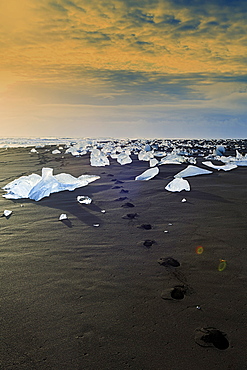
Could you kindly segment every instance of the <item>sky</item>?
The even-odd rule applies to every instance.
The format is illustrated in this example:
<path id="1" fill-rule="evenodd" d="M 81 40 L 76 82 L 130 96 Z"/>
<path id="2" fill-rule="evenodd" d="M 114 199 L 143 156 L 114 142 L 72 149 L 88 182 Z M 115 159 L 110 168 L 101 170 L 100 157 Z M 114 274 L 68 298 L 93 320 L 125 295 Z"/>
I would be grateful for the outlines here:
<path id="1" fill-rule="evenodd" d="M 21 136 L 58 137 L 201 138 L 247 138 L 247 0 L 20 0 L 0 0 L 0 134 L 5 137 Z"/>

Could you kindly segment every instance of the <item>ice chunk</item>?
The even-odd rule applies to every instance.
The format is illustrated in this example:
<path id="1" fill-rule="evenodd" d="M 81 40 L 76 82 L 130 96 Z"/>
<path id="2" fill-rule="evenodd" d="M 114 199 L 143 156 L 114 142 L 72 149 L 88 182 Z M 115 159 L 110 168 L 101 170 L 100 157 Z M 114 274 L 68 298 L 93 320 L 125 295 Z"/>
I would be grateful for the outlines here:
<path id="1" fill-rule="evenodd" d="M 202 162 L 202 164 L 212 168 L 214 169 L 228 171 L 238 167 L 236 164 L 232 163 L 228 163 L 225 165 L 215 165 L 210 161 L 204 161 L 206 162 Z"/>
<path id="2" fill-rule="evenodd" d="M 96 148 L 95 148 L 91 150 L 90 161 L 91 166 L 105 166 L 110 164 L 109 160 L 105 154 L 103 154 L 103 152 Z"/>
<path id="3" fill-rule="evenodd" d="M 57 149 L 56 149 L 52 151 L 52 154 L 61 154 L 61 151 Z"/>
<path id="4" fill-rule="evenodd" d="M 148 161 L 152 158 L 154 157 L 153 153 L 149 151 L 150 152 L 143 150 L 139 152 L 138 155 L 138 159 L 141 161 Z"/>
<path id="5" fill-rule="evenodd" d="M 118 155 L 117 156 L 117 162 L 121 164 L 122 165 L 128 164 L 132 162 L 132 160 L 128 153 L 124 151 L 122 152 Z"/>
<path id="6" fill-rule="evenodd" d="M 225 152 L 225 147 L 221 145 L 218 145 L 215 150 L 214 154 L 218 156 L 223 156 Z"/>
<path id="7" fill-rule="evenodd" d="M 213 172 L 211 171 L 200 168 L 196 166 L 190 165 L 188 165 L 187 168 L 181 171 L 174 176 L 176 178 L 181 178 L 193 176 L 205 174 L 210 174 Z"/>
<path id="8" fill-rule="evenodd" d="M 184 198 L 180 201 L 184 203 L 185 202 L 187 202 L 187 200 L 188 199 Z"/>
<path id="9" fill-rule="evenodd" d="M 32 174 L 28 176 L 22 176 L 19 178 L 12 181 L 6 185 L 2 188 L 3 190 L 7 191 L 7 194 L 2 195 L 7 199 L 13 199 L 28 198 L 28 196 L 32 188 L 41 180 L 41 176 L 36 174 Z"/>
<path id="10" fill-rule="evenodd" d="M 5 217 L 9 217 L 13 212 L 9 210 L 4 210 L 3 214 Z"/>
<path id="11" fill-rule="evenodd" d="M 42 168 L 42 177 L 38 175 L 34 174 L 27 176 L 23 176 L 17 179 L 6 185 L 3 189 L 8 193 L 2 196 L 8 199 L 12 199 L 29 198 L 37 201 L 45 197 L 47 197 L 52 193 L 59 192 L 65 190 L 73 191 L 77 188 L 82 187 L 87 185 L 91 182 L 96 180 L 100 178 L 99 176 L 89 175 L 82 175 L 77 178 L 69 174 L 63 173 L 53 176 L 53 168 Z"/>
<path id="12" fill-rule="evenodd" d="M 33 147 L 30 151 L 30 153 L 38 153 L 38 151 L 34 148 Z"/>
<path id="13" fill-rule="evenodd" d="M 152 167 L 156 166 L 159 162 L 156 158 L 154 158 L 150 159 L 150 160 L 149 164 L 150 162 L 150 167 Z"/>
<path id="14" fill-rule="evenodd" d="M 61 214 L 59 217 L 60 222 L 61 221 L 69 218 L 67 216 L 66 214 Z"/>
<path id="15" fill-rule="evenodd" d="M 92 203 L 92 199 L 90 197 L 86 196 L 77 196 L 77 201 L 82 204 L 90 204 Z"/>
<path id="16" fill-rule="evenodd" d="M 149 180 L 154 177 L 159 173 L 159 169 L 158 167 L 154 167 L 152 168 L 151 168 L 145 171 L 134 179 L 137 180 L 145 181 Z"/>
<path id="17" fill-rule="evenodd" d="M 190 191 L 190 185 L 188 181 L 183 179 L 184 178 L 176 178 L 169 182 L 165 188 L 167 191 L 176 192 L 181 192 L 183 190 Z"/>

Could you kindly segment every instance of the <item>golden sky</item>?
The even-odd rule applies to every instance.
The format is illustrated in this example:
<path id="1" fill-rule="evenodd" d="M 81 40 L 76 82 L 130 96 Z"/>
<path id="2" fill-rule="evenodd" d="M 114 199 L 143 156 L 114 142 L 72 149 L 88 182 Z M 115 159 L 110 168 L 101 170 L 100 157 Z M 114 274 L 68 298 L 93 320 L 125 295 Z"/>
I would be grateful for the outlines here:
<path id="1" fill-rule="evenodd" d="M 170 1 L 150 0 L 0 0 L 0 95 L 1 131 L 4 136 L 90 136 L 153 136 L 176 137 L 203 136 L 242 136 L 247 134 L 246 110 L 247 86 L 247 41 L 246 22 L 247 4 L 245 0 L 176 0 Z"/>

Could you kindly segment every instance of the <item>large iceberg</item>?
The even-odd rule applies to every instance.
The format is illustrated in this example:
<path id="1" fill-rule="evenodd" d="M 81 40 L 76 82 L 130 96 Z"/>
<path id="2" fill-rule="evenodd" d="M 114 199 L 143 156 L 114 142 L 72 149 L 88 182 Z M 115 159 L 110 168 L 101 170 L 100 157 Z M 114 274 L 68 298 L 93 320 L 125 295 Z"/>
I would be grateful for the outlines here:
<path id="1" fill-rule="evenodd" d="M 206 170 L 196 166 L 190 165 L 188 165 L 187 168 L 186 168 L 178 173 L 173 177 L 177 178 L 181 178 L 193 176 L 205 174 L 211 174 L 212 172 L 213 171 Z"/>
<path id="2" fill-rule="evenodd" d="M 169 182 L 165 188 L 165 190 L 173 192 L 181 192 L 183 190 L 190 191 L 190 185 L 188 181 L 183 179 L 184 178 L 176 178 Z"/>
<path id="3" fill-rule="evenodd" d="M 159 169 L 158 167 L 154 167 L 152 168 L 151 168 L 145 171 L 134 179 L 137 180 L 145 181 L 149 180 L 154 177 L 159 173 Z"/>
<path id="4" fill-rule="evenodd" d="M 45 197 L 47 197 L 52 193 L 54 193 L 66 190 L 72 191 L 77 188 L 85 186 L 94 181 L 100 178 L 100 176 L 90 175 L 82 175 L 77 178 L 69 174 L 63 173 L 53 175 L 53 168 L 42 168 L 42 176 L 36 174 L 32 174 L 28 176 L 22 176 L 18 179 L 14 180 L 3 187 L 3 191 L 4 190 L 8 192 L 2 196 L 8 199 L 15 199 L 28 198 L 33 200 L 38 201 Z"/>

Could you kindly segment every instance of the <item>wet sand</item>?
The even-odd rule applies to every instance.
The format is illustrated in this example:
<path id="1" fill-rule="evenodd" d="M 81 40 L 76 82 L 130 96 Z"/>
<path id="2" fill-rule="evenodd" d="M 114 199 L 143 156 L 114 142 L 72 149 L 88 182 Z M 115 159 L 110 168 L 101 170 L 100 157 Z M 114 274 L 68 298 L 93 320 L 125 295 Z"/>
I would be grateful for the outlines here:
<path id="1" fill-rule="evenodd" d="M 111 166 L 101 167 L 90 167 L 88 154 L 79 158 L 68 155 L 55 155 L 38 148 L 40 154 L 30 154 L 30 148 L 0 149 L 0 184 L 1 188 L 13 179 L 33 173 L 41 174 L 41 167 L 54 167 L 54 174 L 65 172 L 77 176 L 87 173 L 102 176 L 99 180 L 72 192 L 66 191 L 52 195 L 37 202 L 29 200 L 7 200 L 0 196 L 1 213 L 6 209 L 14 211 L 9 218 L 0 217 L 1 264 L 1 369 L 120 370 L 130 369 L 141 370 L 199 370 L 246 370 L 246 336 L 245 332 L 247 305 L 246 299 L 247 181 L 247 167 L 240 167 L 228 172 L 215 171 L 211 174 L 187 178 L 191 186 L 191 192 L 171 193 L 163 189 L 177 172 L 185 168 L 186 164 L 160 166 L 160 173 L 150 181 L 134 181 L 135 177 L 148 168 L 148 163 L 139 161 L 133 156 L 133 163 L 123 166 L 111 159 Z M 91 205 L 79 204 L 76 200 L 77 195 L 86 195 L 94 199 Z M 203 328 L 215 328 L 222 334 L 217 342 L 210 333 L 199 331 Z M 177 261 L 179 266 L 159 262 L 169 257 Z M 58 220 L 60 213 L 67 213 L 69 221 L 64 223 Z M 226 260 L 226 269 L 218 271 L 220 260 Z M 197 246 L 203 246 L 203 253 L 196 254 Z M 170 293 L 179 287 L 179 296 Z M 151 225 L 149 230 L 142 226 Z M 127 202 L 135 206 L 128 207 Z"/>

